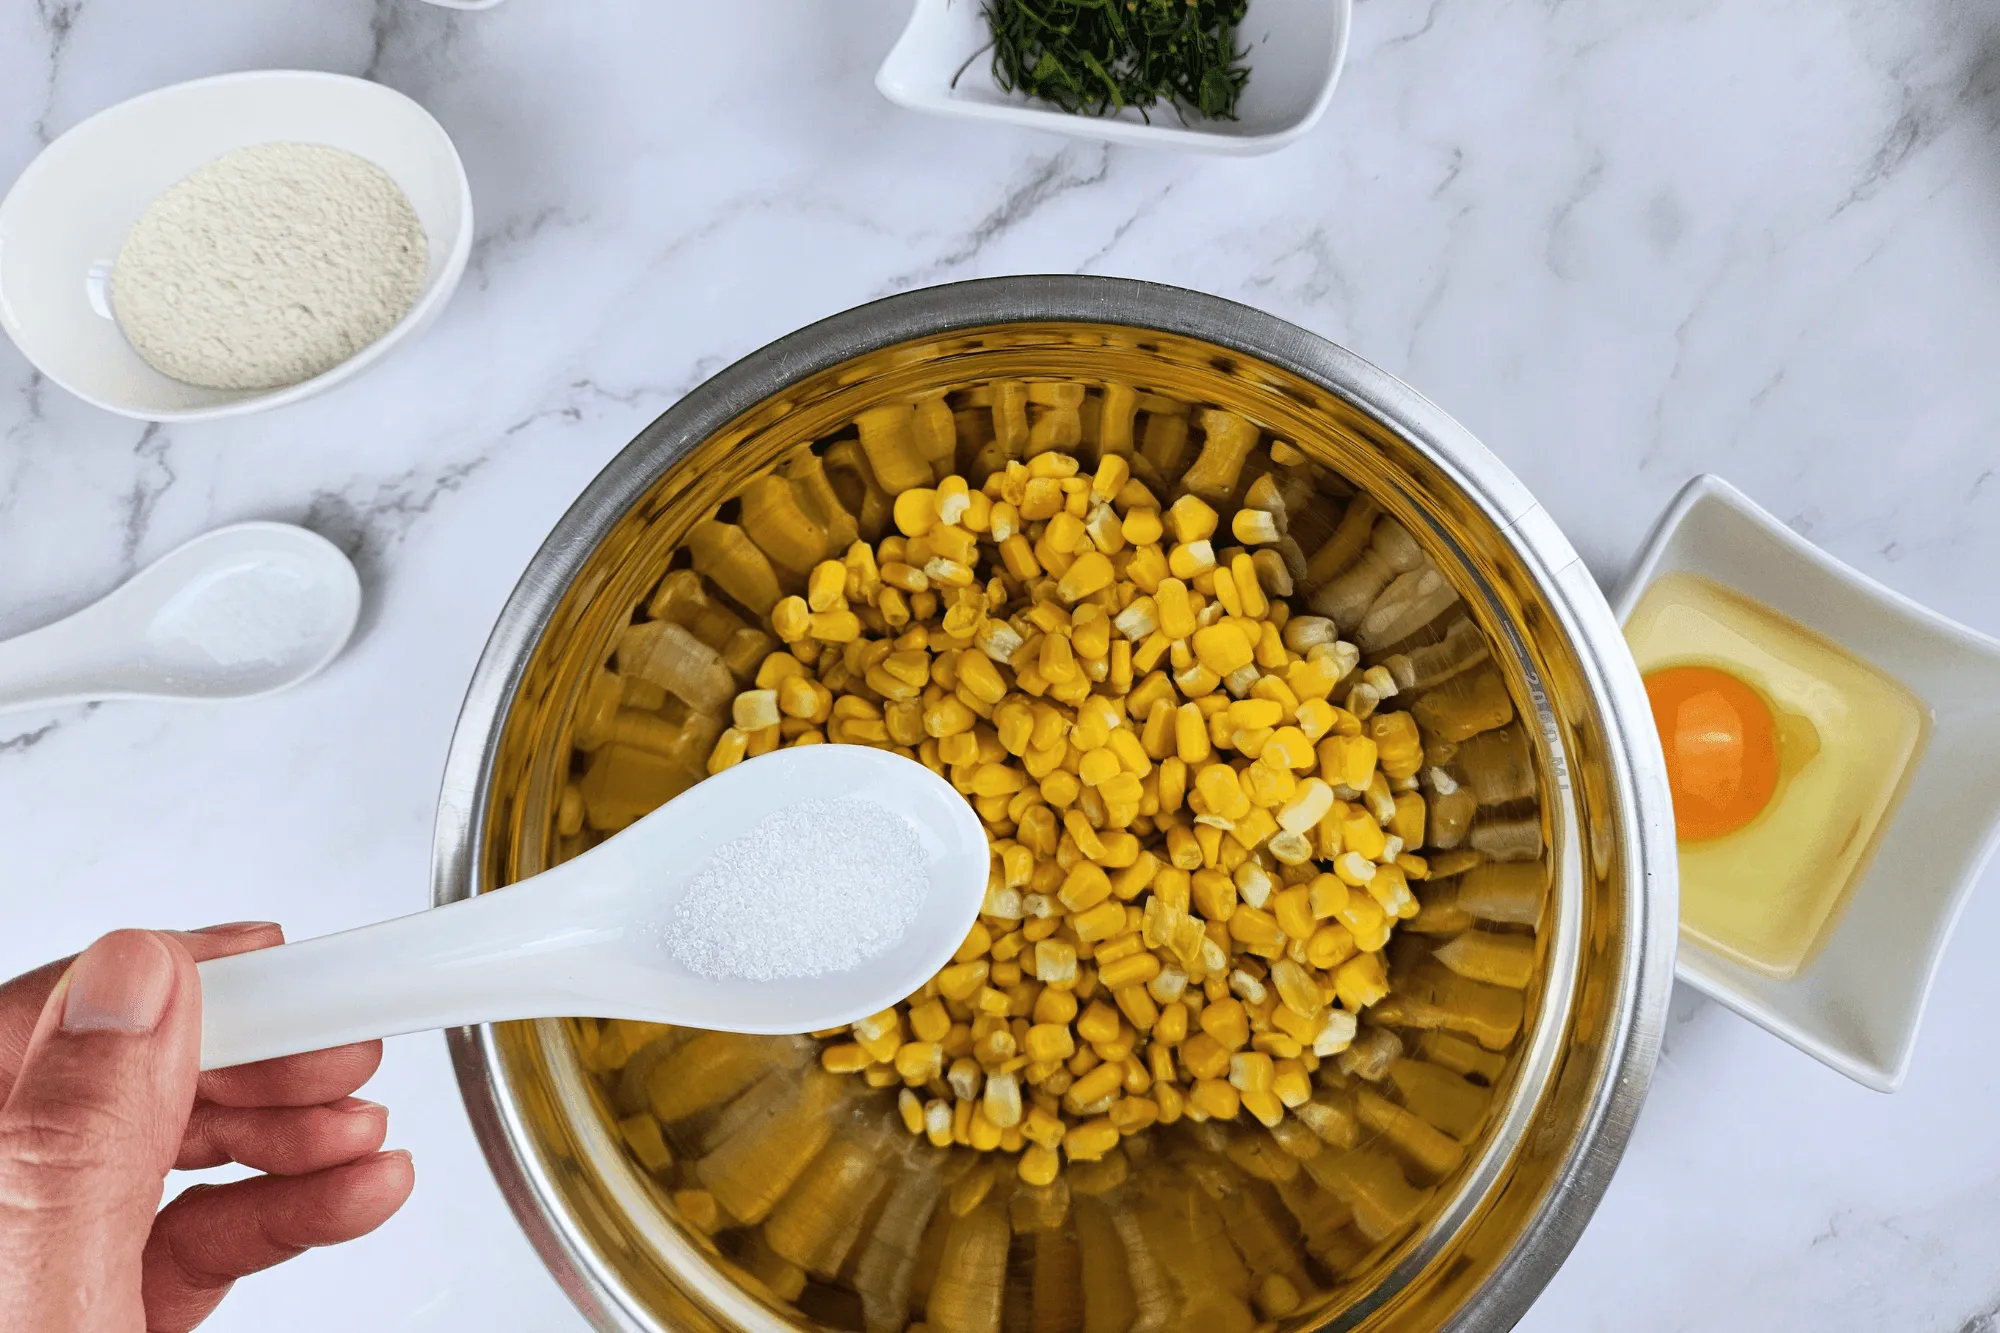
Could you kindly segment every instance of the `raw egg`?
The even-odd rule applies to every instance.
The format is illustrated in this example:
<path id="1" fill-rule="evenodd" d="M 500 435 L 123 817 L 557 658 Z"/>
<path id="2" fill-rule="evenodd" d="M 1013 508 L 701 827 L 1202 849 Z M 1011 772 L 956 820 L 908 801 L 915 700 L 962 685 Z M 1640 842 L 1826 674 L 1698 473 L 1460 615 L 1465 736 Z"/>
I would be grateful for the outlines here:
<path id="1" fill-rule="evenodd" d="M 1678 571 L 1659 578 L 1635 607 L 1626 628 L 1665 751 L 1678 843 L 1682 936 L 1713 954 L 1778 979 L 1796 976 L 1826 937 L 1890 812 L 1927 731 L 1929 709 L 1907 686 L 1773 609 L 1698 575 Z"/>
<path id="2" fill-rule="evenodd" d="M 1664 747 L 1678 837 L 1684 841 L 1703 841 L 1730 834 L 1751 822 L 1770 803 L 1779 779 L 1778 736 L 1772 710 L 1755 689 L 1730 673 L 1706 666 L 1679 666 L 1657 671 L 1644 678 L 1655 722 Z"/>

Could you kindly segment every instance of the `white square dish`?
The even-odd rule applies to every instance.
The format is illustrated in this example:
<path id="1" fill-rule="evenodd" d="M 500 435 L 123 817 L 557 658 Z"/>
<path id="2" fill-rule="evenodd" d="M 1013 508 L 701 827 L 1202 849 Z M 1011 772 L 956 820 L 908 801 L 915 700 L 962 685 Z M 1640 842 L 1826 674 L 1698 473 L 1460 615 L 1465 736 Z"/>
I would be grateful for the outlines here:
<path id="1" fill-rule="evenodd" d="M 1892 1093 L 1904 1078 L 1937 966 L 1971 888 L 2000 840 L 2000 642 L 1956 624 L 1837 561 L 1799 536 L 1722 479 L 1705 474 L 1689 482 L 1660 521 L 1616 607 L 1621 622 L 1628 620 L 1648 587 L 1663 575 L 1691 572 L 1740 592 L 1833 641 L 1910 688 L 1931 712 L 1932 728 L 1874 850 L 1816 956 L 1791 980 L 1777 980 L 1722 959 L 1683 937 L 1677 965 L 1678 977 L 1868 1088 Z"/>
<path id="2" fill-rule="evenodd" d="M 890 100 L 914 110 L 980 119 L 1120 143 L 1234 155 L 1266 154 L 1297 140 L 1317 122 L 1333 94 L 1348 42 L 1352 0 L 1252 0 L 1236 36 L 1246 53 L 1252 71 L 1234 121 L 1183 121 L 1171 105 L 1154 106 L 1148 116 L 1131 107 L 1104 117 L 1072 114 L 1001 89 L 993 77 L 990 55 L 992 38 L 980 0 L 916 0 L 909 23 L 876 75 L 877 88 Z"/>

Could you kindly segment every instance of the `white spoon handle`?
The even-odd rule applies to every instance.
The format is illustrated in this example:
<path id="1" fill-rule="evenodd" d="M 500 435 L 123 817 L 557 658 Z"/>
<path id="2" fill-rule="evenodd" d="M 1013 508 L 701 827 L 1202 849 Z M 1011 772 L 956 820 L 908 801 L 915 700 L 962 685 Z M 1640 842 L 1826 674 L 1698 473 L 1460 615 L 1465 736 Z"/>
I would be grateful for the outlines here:
<path id="1" fill-rule="evenodd" d="M 580 919 L 577 897 L 550 883 L 483 894 L 463 902 L 297 943 L 200 963 L 203 1020 L 201 1068 L 207 1070 L 408 1032 L 511 1019 L 594 1012 L 592 949 L 624 928 Z"/>
<path id="2" fill-rule="evenodd" d="M 86 701 L 99 696 L 87 687 L 89 664 L 82 660 L 84 647 L 72 617 L 0 642 L 0 710 Z"/>

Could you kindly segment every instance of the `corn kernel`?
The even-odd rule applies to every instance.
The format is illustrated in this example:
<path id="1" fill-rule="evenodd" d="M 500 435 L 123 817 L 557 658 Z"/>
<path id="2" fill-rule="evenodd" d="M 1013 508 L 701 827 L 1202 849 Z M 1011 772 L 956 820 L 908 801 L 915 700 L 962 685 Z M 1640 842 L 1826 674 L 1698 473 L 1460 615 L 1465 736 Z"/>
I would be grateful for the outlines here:
<path id="1" fill-rule="evenodd" d="M 1115 1010 L 1099 1001 L 1093 1002 L 1077 1021 L 1076 1031 L 1087 1043 L 1098 1043 L 1109 1042 L 1115 1039 L 1119 1030 L 1119 1016 Z"/>
<path id="2" fill-rule="evenodd" d="M 1296 1013 L 1308 1017 L 1316 1015 L 1325 1003 L 1319 986 L 1310 979 L 1303 967 L 1289 959 L 1280 959 L 1272 964 L 1271 979 L 1282 1004 Z"/>
<path id="3" fill-rule="evenodd" d="M 893 1061 L 896 1071 L 907 1085 L 920 1086 L 939 1076 L 943 1067 L 942 1046 L 938 1042 L 907 1042 L 897 1049 Z"/>
<path id="4" fill-rule="evenodd" d="M 1361 953 L 1341 964 L 1335 974 L 1336 992 L 1343 1008 L 1351 1012 L 1358 1012 L 1382 999 L 1388 992 L 1386 973 L 1380 953 Z"/>
<path id="5" fill-rule="evenodd" d="M 1196 580 L 1216 569 L 1216 561 L 1212 544 L 1207 540 L 1197 540 L 1176 545 L 1167 553 L 1168 570 L 1176 577 L 1185 580 Z"/>
<path id="6" fill-rule="evenodd" d="M 1363 736 L 1345 736 L 1337 734 L 1322 741 L 1318 749 L 1322 776 L 1327 782 L 1360 791 L 1367 789 L 1376 766 L 1377 750 L 1375 741 Z"/>
<path id="7" fill-rule="evenodd" d="M 1099 962 L 1099 983 L 1107 988 L 1114 991 L 1133 986 L 1141 986 L 1160 973 L 1162 964 L 1159 958 L 1150 952 L 1134 952 L 1109 964 Z"/>
<path id="8" fill-rule="evenodd" d="M 1229 916 L 1227 924 L 1230 938 L 1252 949 L 1282 944 L 1283 933 L 1274 917 L 1269 913 L 1240 903 Z"/>
<path id="9" fill-rule="evenodd" d="M 1108 1121 L 1120 1134 L 1128 1136 L 1139 1132 L 1159 1121 L 1160 1108 L 1158 1102 L 1146 1097 L 1133 1095 L 1123 1098 L 1114 1104 L 1107 1114 Z"/>
<path id="10" fill-rule="evenodd" d="M 872 1061 L 870 1054 L 857 1043 L 843 1043 L 826 1046 L 821 1053 L 821 1066 L 832 1073 L 854 1073 L 865 1069 Z"/>
<path id="11" fill-rule="evenodd" d="M 1224 677 L 1241 668 L 1254 663 L 1254 647 L 1248 635 L 1235 624 L 1226 622 L 1194 630 L 1192 644 L 1197 662 L 1219 677 Z"/>
<path id="12" fill-rule="evenodd" d="M 1270 1272 L 1263 1277 L 1256 1290 L 1255 1299 L 1258 1310 L 1268 1320 L 1281 1320 L 1297 1311 L 1303 1299 L 1296 1285 L 1282 1273 Z"/>
<path id="13" fill-rule="evenodd" d="M 950 1028 L 950 1018 L 944 1006 L 940 1001 L 933 999 L 912 1007 L 909 1017 L 912 1033 L 921 1042 L 942 1043 Z"/>
<path id="14" fill-rule="evenodd" d="M 706 771 L 711 775 L 721 772 L 738 764 L 746 757 L 749 737 L 741 728 L 729 727 L 722 732 L 711 751 L 706 764 Z"/>
<path id="15" fill-rule="evenodd" d="M 1239 1111 L 1241 1103 L 1239 1092 L 1225 1081 L 1215 1078 L 1198 1079 L 1187 1095 L 1189 1109 L 1200 1113 L 1209 1118 L 1226 1120 L 1235 1118 Z"/>
<path id="16" fill-rule="evenodd" d="M 1315 1055 L 1322 1058 L 1335 1055 L 1349 1047 L 1357 1034 L 1358 1026 L 1354 1013 L 1336 1009 L 1327 1011 L 1325 1020 L 1312 1048 Z"/>
<path id="17" fill-rule="evenodd" d="M 808 637 L 810 630 L 810 610 L 804 597 L 788 596 L 781 599 L 774 607 L 771 613 L 772 631 L 785 643 L 796 643 Z"/>
<path id="18" fill-rule="evenodd" d="M 1389 822 L 1389 831 L 1395 836 L 1401 838 L 1406 847 L 1414 847 L 1423 845 L 1426 831 L 1427 809 L 1423 795 L 1413 791 L 1398 793 L 1394 799 L 1394 812 Z"/>
<path id="19" fill-rule="evenodd" d="M 953 1141 L 953 1110 L 951 1104 L 940 1098 L 933 1098 L 924 1105 L 924 1129 L 929 1141 L 936 1147 L 949 1147 Z"/>
<path id="20" fill-rule="evenodd" d="M 824 560 L 813 567 L 808 579 L 807 603 L 812 612 L 826 612 L 847 609 L 846 591 L 848 582 L 848 569 L 840 560 Z"/>
<path id="21" fill-rule="evenodd" d="M 1276 1127 L 1284 1118 L 1284 1105 L 1269 1088 L 1240 1094 L 1241 1109 L 1249 1111 L 1258 1121 L 1268 1128 Z"/>
<path id="22" fill-rule="evenodd" d="M 1100 1105 L 1106 1106 L 1122 1089 L 1125 1072 L 1122 1064 L 1105 1062 L 1097 1064 L 1075 1080 L 1064 1099 L 1065 1108 L 1076 1114 L 1093 1114 Z"/>
<path id="23" fill-rule="evenodd" d="M 1047 985 L 1036 999 L 1032 1011 L 1034 1025 L 1065 1025 L 1073 1021 L 1078 1011 L 1078 1003 L 1074 992 Z"/>
<path id="24" fill-rule="evenodd" d="M 1192 872 L 1191 893 L 1193 904 L 1208 921 L 1221 924 L 1228 923 L 1239 909 L 1235 884 L 1230 878 L 1217 870 L 1203 868 Z"/>
<path id="25" fill-rule="evenodd" d="M 1376 875 L 1376 865 L 1362 852 L 1350 851 L 1342 854 L 1335 861 L 1335 873 L 1342 882 L 1352 887 L 1365 887 Z"/>
<path id="26" fill-rule="evenodd" d="M 1051 938 L 1038 941 L 1035 946 L 1034 965 L 1036 978 L 1046 985 L 1071 985 L 1077 980 L 1078 968 L 1076 948 L 1066 941 Z"/>
<path id="27" fill-rule="evenodd" d="M 949 966 L 939 972 L 936 979 L 940 994 L 949 1000 L 968 1001 L 986 982 L 990 969 L 988 962 L 983 959 Z"/>
<path id="28" fill-rule="evenodd" d="M 1065 603 L 1072 604 L 1110 587 L 1117 576 L 1109 558 L 1100 552 L 1093 550 L 1080 555 L 1062 575 L 1058 582 L 1057 594 Z"/>
<path id="29" fill-rule="evenodd" d="M 858 618 L 852 611 L 832 611 L 820 613 L 810 613 L 807 619 L 807 632 L 810 637 L 829 643 L 843 643 L 852 642 L 859 639 L 862 627 Z"/>
<path id="30" fill-rule="evenodd" d="M 1080 940 L 1089 942 L 1105 939 L 1123 930 L 1125 922 L 1124 906 L 1116 901 L 1108 901 L 1072 917 L 1071 926 Z"/>
<path id="31" fill-rule="evenodd" d="M 1279 927 L 1288 938 L 1295 940 L 1308 940 L 1317 928 L 1317 921 L 1312 910 L 1310 888 L 1305 885 L 1297 885 L 1277 893 L 1273 902 L 1273 914 Z"/>
<path id="32" fill-rule="evenodd" d="M 1208 538 L 1216 532 L 1219 519 L 1217 512 L 1201 499 L 1191 494 L 1181 496 L 1166 512 L 1166 522 L 1177 542 L 1186 543 Z"/>
<path id="33" fill-rule="evenodd" d="M 1072 1162 L 1097 1160 L 1117 1144 L 1121 1136 L 1116 1124 L 1108 1117 L 1098 1117 L 1077 1126 L 1066 1135 L 1063 1142 L 1064 1155 Z"/>
<path id="34" fill-rule="evenodd" d="M 686 1189 L 674 1192 L 672 1199 L 675 1209 L 683 1221 L 697 1230 L 706 1233 L 714 1231 L 720 1222 L 719 1205 L 711 1192 L 700 1189 Z"/>
<path id="35" fill-rule="evenodd" d="M 1022 1103 L 1017 1076 L 1011 1072 L 997 1072 L 987 1076 L 982 1104 L 986 1119 L 1000 1130 L 1018 1125 L 1022 1118 Z"/>
<path id="36" fill-rule="evenodd" d="M 1090 750 L 1083 755 L 1077 775 L 1083 786 L 1095 786 L 1122 771 L 1122 766 L 1116 754 L 1107 747 Z"/>
<path id="37" fill-rule="evenodd" d="M 1031 1186 L 1042 1187 L 1052 1184 L 1060 1173 L 1061 1159 L 1051 1146 L 1033 1142 L 1021 1154 L 1017 1169 L 1020 1181 Z"/>
<path id="38" fill-rule="evenodd" d="M 892 509 L 893 518 L 898 530 L 908 537 L 919 537 L 929 532 L 938 521 L 937 493 L 930 488 L 913 487 L 896 496 Z"/>
<path id="39" fill-rule="evenodd" d="M 1074 1038 L 1066 1023 L 1038 1023 L 1029 1027 L 1025 1040 L 1024 1049 L 1028 1059 L 1039 1062 L 1051 1062 L 1067 1060 L 1076 1053 Z"/>
<path id="40" fill-rule="evenodd" d="M 1200 1014 L 1199 1023 L 1201 1030 L 1225 1049 L 1231 1051 L 1239 1049 L 1248 1043 L 1250 1032 L 1247 1012 L 1239 999 L 1225 998 L 1206 1005 Z"/>
<path id="41" fill-rule="evenodd" d="M 1315 876 L 1308 888 L 1311 915 L 1318 922 L 1339 914 L 1346 906 L 1349 895 L 1348 885 L 1336 875 L 1323 873 Z"/>
<path id="42" fill-rule="evenodd" d="M 1068 1127 L 1058 1119 L 1040 1107 L 1030 1107 L 1020 1123 L 1020 1132 L 1025 1139 L 1045 1149 L 1051 1149 L 1062 1142 L 1062 1136 Z"/>
<path id="43" fill-rule="evenodd" d="M 1186 639 L 1195 633 L 1197 627 L 1195 614 L 1186 584 L 1178 578 L 1168 578 L 1161 582 L 1154 594 L 1159 632 L 1169 640 L 1176 641 Z"/>
<path id="44" fill-rule="evenodd" d="M 746 733 L 777 725 L 780 720 L 777 691 L 772 688 L 740 692 L 732 702 L 733 725 Z"/>
<path id="45" fill-rule="evenodd" d="M 1281 536 L 1272 515 L 1261 510 L 1245 508 L 1238 510 L 1232 520 L 1231 531 L 1235 539 L 1247 545 L 1259 545 L 1277 542 Z"/>
<path id="46" fill-rule="evenodd" d="M 1274 1078 L 1274 1067 L 1270 1056 L 1257 1052 L 1247 1052 L 1233 1055 L 1230 1062 L 1229 1083 L 1242 1093 L 1269 1091 Z"/>

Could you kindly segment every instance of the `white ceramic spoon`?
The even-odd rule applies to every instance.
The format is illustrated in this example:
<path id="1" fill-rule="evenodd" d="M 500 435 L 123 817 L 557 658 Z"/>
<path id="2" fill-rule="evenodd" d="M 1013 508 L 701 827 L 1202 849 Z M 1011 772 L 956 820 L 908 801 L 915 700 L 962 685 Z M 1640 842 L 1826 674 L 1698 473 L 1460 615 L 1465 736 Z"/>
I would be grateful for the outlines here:
<path id="1" fill-rule="evenodd" d="M 796 1033 L 843 1024 L 883 1009 L 922 986 L 962 944 L 983 903 L 990 859 L 984 829 L 974 810 L 949 783 L 915 761 L 864 747 L 832 744 L 775 751 L 710 778 L 579 857 L 511 886 L 432 910 L 329 936 L 202 963 L 204 1070 L 412 1031 L 527 1018 L 587 1015 L 754 1033 Z M 700 976 L 680 963 L 672 946 L 676 909 L 716 849 L 781 810 L 813 797 L 870 800 L 906 817 L 920 839 L 926 874 L 924 894 L 899 943 L 880 956 L 819 976 L 761 981 Z M 746 908 L 743 929 L 755 933 L 765 925 Z M 799 863 L 810 864 L 814 847 L 794 848 Z"/>
<path id="2" fill-rule="evenodd" d="M 305 529 L 280 523 L 251 522 L 213 530 L 169 552 L 102 599 L 67 618 L 0 644 L 0 709 L 126 698 L 213 700 L 249 698 L 283 689 L 314 675 L 337 655 L 354 629 L 360 604 L 359 580 L 349 560 L 327 540 Z"/>

